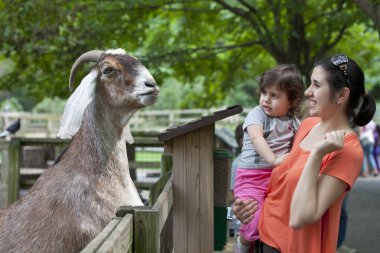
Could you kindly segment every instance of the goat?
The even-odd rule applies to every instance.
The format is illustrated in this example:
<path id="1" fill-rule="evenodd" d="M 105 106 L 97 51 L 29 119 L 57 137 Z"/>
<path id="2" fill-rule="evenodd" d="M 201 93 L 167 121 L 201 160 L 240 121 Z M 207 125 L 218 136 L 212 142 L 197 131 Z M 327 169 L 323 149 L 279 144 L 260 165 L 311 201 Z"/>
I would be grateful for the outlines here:
<path id="1" fill-rule="evenodd" d="M 92 240 L 111 220 L 120 205 L 127 205 L 134 206 L 143 205 L 129 173 L 125 138 L 133 141 L 127 124 L 133 113 L 140 108 L 154 104 L 158 97 L 159 90 L 154 79 L 147 69 L 135 58 L 126 54 L 123 49 L 102 51 L 94 50 L 83 54 L 75 62 L 70 73 L 70 89 L 72 89 L 76 71 L 83 63 L 96 61 L 96 64 L 69 99 L 66 105 L 62 120 L 62 124 L 58 134 L 58 138 L 72 138 L 70 144 L 57 163 L 45 171 L 38 179 L 28 193 L 4 210 L 0 218 L 0 252 L 78 252 Z"/>

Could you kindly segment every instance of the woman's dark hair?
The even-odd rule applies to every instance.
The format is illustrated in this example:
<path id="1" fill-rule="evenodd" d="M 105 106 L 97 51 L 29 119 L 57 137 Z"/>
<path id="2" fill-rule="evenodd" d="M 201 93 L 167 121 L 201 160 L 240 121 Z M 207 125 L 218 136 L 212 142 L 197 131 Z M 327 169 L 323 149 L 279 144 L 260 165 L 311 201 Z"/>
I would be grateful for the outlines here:
<path id="1" fill-rule="evenodd" d="M 376 110 L 376 105 L 374 99 L 369 95 L 365 89 L 365 78 L 362 70 L 357 63 L 346 56 L 347 64 L 347 68 L 343 69 L 337 64 L 333 64 L 333 60 L 335 56 L 318 61 L 314 66 L 321 66 L 326 71 L 328 75 L 326 79 L 330 87 L 331 97 L 336 92 L 340 91 L 343 87 L 348 87 L 350 90 L 349 100 L 346 109 L 346 113 L 349 119 L 351 119 L 354 125 L 363 126 L 367 124 L 373 117 Z"/>
<path id="2" fill-rule="evenodd" d="M 295 114 L 299 110 L 299 106 L 303 99 L 304 95 L 304 85 L 302 77 L 300 72 L 296 66 L 292 64 L 282 64 L 266 71 L 262 74 L 259 82 L 259 86 L 260 92 L 264 89 L 273 85 L 277 86 L 281 90 L 287 92 L 288 99 L 292 106 L 289 111 L 291 114 Z"/>

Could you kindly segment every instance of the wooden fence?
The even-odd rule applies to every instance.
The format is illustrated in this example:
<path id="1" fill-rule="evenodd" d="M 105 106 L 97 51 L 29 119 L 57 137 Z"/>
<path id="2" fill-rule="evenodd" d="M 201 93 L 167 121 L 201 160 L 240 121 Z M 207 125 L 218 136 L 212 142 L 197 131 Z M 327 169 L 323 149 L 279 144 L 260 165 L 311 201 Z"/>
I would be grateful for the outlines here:
<path id="1" fill-rule="evenodd" d="M 170 155 L 163 155 L 161 166 L 161 178 L 150 188 L 150 206 L 134 207 L 122 206 L 118 211 L 115 218 L 103 229 L 101 233 L 88 244 L 81 252 L 84 253 L 117 252 L 144 253 L 148 252 L 157 253 L 170 253 L 173 249 L 173 220 L 172 210 L 173 200 L 173 180 L 171 175 L 172 163 L 172 159 Z"/>
<path id="2" fill-rule="evenodd" d="M 44 147 L 48 149 L 52 149 L 57 157 L 60 154 L 64 148 L 68 145 L 69 141 L 52 138 L 20 138 L 16 137 L 8 141 L 2 140 L 0 142 L 0 208 L 5 208 L 8 204 L 17 200 L 20 193 L 20 185 L 27 188 L 31 186 L 39 175 L 47 168 L 47 166 L 39 168 L 31 168 L 23 166 L 23 161 L 25 161 L 25 148 L 34 147 Z M 135 141 L 132 145 L 127 144 L 127 148 L 130 170 L 132 179 L 136 180 L 136 169 L 145 168 L 143 169 L 155 168 L 160 169 L 160 161 L 136 161 L 136 150 L 146 148 L 158 148 L 163 147 L 163 143 L 159 142 L 157 138 L 157 133 L 151 132 L 143 132 L 132 132 Z M 137 187 L 145 189 L 149 189 L 152 183 L 136 182 Z M 43 156 L 43 154 L 38 155 Z"/>
<path id="3" fill-rule="evenodd" d="M 134 114 L 129 123 L 131 131 L 138 131 L 145 130 L 159 132 L 166 130 L 168 128 L 184 124 L 209 114 L 220 109 L 197 109 L 175 110 L 151 110 L 149 108 L 145 110 L 140 110 Z M 19 137 L 40 138 L 55 138 L 60 126 L 61 115 L 51 114 L 36 114 L 24 112 L 0 112 L 0 129 L 4 129 L 17 119 L 21 118 L 21 130 L 15 134 Z M 218 122 L 219 125 L 230 127 L 234 129 L 236 125 L 244 121 L 249 109 L 245 109 L 242 113 L 225 119 Z"/>
<path id="4" fill-rule="evenodd" d="M 173 178 L 172 174 L 173 164 L 173 158 L 171 154 L 165 151 L 160 163 L 160 177 L 155 183 L 143 186 L 149 189 L 149 206 L 133 207 L 123 206 L 118 210 L 115 218 L 103 229 L 101 233 L 90 242 L 82 251 L 83 253 L 96 252 L 126 252 L 143 253 L 147 252 L 162 253 L 173 253 L 173 194 Z M 20 163 L 22 154 L 21 149 L 27 145 L 55 145 L 58 147 L 64 147 L 68 142 L 56 139 L 38 139 L 12 138 L 11 142 L 0 142 L 1 152 L 2 156 L 0 189 L 4 189 L 1 196 L 0 204 L 14 202 L 18 198 L 19 176 Z M 158 147 L 164 145 L 155 138 L 156 134 L 149 133 L 144 137 L 134 134 L 135 142 L 133 149 L 137 147 Z M 138 167 L 138 162 L 131 163 Z M 213 145 L 210 143 L 211 150 Z M 213 214 L 206 214 L 209 216 Z"/>

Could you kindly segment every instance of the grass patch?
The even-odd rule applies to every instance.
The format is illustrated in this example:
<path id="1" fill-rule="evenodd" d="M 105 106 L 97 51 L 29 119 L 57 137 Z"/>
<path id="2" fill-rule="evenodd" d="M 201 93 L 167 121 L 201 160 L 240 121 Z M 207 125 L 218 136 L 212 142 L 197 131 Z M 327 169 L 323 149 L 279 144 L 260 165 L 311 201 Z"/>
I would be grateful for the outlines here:
<path id="1" fill-rule="evenodd" d="M 150 162 L 160 162 L 161 160 L 162 153 L 161 152 L 157 152 L 141 151 L 137 151 L 136 154 L 136 161 L 141 162 L 145 161 Z"/>

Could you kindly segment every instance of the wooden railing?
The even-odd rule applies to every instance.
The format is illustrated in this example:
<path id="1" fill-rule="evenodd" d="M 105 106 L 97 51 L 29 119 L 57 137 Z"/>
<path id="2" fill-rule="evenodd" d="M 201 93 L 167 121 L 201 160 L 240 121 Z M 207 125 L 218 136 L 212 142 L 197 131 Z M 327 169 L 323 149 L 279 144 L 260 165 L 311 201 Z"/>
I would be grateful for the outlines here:
<path id="1" fill-rule="evenodd" d="M 166 130 L 167 128 L 180 125 L 210 114 L 221 109 L 216 108 L 211 109 L 197 109 L 175 110 L 140 110 L 134 114 L 129 123 L 131 131 L 139 131 L 144 130 L 158 132 Z M 21 128 L 15 135 L 19 137 L 40 138 L 55 138 L 60 126 L 61 115 L 51 114 L 36 114 L 24 112 L 0 112 L 0 130 L 4 129 L 17 119 L 21 118 Z M 236 126 L 236 125 L 243 121 L 249 110 L 250 109 L 245 109 L 242 113 L 225 119 L 218 122 L 219 125 L 230 126 L 233 130 Z"/>
<path id="2" fill-rule="evenodd" d="M 56 151 L 55 153 L 57 157 L 70 141 L 53 138 L 20 138 L 16 137 L 9 141 L 1 140 L 0 141 L 0 208 L 4 208 L 9 204 L 17 200 L 20 194 L 20 184 L 27 187 L 32 185 L 34 181 L 46 168 L 30 168 L 22 166 L 23 157 L 23 148 L 32 146 L 36 147 L 48 146 Z M 135 156 L 137 148 L 142 148 L 153 147 L 151 148 L 163 147 L 163 143 L 160 143 L 157 138 L 157 133 L 139 131 L 141 132 L 132 132 L 135 142 L 131 145 L 127 145 L 129 168 L 131 173 L 132 179 L 136 179 L 136 169 L 143 168 L 156 168 L 158 172 L 160 167 L 160 162 L 150 161 L 137 161 Z M 137 187 L 148 189 L 152 183 L 136 182 Z"/>

